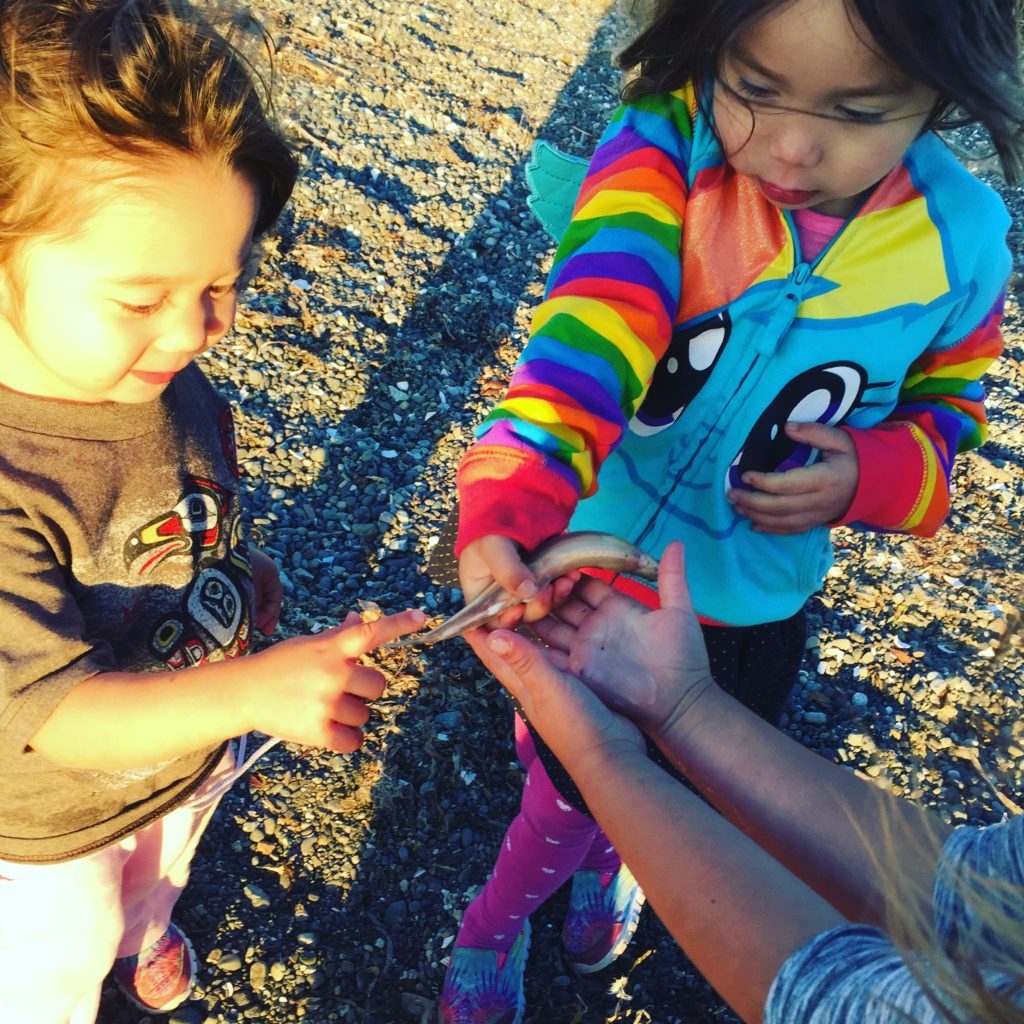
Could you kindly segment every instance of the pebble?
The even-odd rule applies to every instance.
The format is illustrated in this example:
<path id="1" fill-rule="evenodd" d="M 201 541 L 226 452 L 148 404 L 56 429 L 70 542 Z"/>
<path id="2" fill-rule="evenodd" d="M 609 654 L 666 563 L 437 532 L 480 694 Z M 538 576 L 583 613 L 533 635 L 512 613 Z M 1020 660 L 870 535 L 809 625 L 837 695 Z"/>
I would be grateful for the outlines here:
<path id="1" fill-rule="evenodd" d="M 243 890 L 252 905 L 257 909 L 270 906 L 271 902 L 263 889 L 256 885 L 249 883 L 244 886 Z"/>
<path id="2" fill-rule="evenodd" d="M 264 962 L 260 961 L 255 961 L 250 965 L 249 976 L 250 984 L 254 990 L 258 991 L 263 989 L 266 983 L 267 973 L 267 968 Z"/>

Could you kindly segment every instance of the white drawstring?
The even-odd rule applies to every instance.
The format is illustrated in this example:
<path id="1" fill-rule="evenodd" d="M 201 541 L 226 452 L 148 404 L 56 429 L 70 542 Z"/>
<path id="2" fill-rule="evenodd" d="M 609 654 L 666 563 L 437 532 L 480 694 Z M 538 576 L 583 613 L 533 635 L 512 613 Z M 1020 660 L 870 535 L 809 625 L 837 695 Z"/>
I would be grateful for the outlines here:
<path id="1" fill-rule="evenodd" d="M 197 805 L 200 809 L 210 805 L 221 798 L 233 784 L 273 747 L 281 742 L 280 738 L 270 737 L 261 745 L 245 760 L 248 734 L 243 734 L 234 742 L 230 741 L 235 762 L 235 768 L 207 792 L 203 796 Z"/>

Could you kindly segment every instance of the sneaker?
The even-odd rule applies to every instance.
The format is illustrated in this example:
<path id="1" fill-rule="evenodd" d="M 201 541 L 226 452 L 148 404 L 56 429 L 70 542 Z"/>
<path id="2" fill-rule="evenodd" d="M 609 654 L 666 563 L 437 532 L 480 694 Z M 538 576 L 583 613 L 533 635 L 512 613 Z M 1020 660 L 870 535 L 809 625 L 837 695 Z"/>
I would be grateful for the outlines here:
<path id="1" fill-rule="evenodd" d="M 573 876 L 568 909 L 562 933 L 563 943 L 571 966 L 578 972 L 589 973 L 600 971 L 624 952 L 635 932 L 645 898 L 642 890 L 624 863 L 616 872 L 577 871 Z"/>
<path id="2" fill-rule="evenodd" d="M 151 1012 L 169 1012 L 185 1001 L 191 992 L 196 978 L 196 957 L 188 938 L 173 924 L 169 924 L 167 931 L 149 948 L 135 955 L 116 959 L 112 971 L 113 979 L 126 997 L 138 1007 Z"/>
<path id="3" fill-rule="evenodd" d="M 439 1003 L 438 1024 L 520 1024 L 525 1007 L 524 984 L 524 971 L 530 943 L 530 926 L 527 920 L 522 930 L 510 949 L 506 952 L 468 947 L 458 947 L 454 949 Z"/>

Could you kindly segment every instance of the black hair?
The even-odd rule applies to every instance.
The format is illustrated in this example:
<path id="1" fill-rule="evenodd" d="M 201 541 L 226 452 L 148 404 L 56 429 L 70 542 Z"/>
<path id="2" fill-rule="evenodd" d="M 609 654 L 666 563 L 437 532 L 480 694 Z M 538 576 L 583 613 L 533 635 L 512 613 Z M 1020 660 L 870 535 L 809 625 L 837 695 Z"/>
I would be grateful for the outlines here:
<path id="1" fill-rule="evenodd" d="M 1024 168 L 1024 86 L 1018 64 L 1023 0 L 844 0 L 850 14 L 864 24 L 878 53 L 911 78 L 937 92 L 939 100 L 926 127 L 940 130 L 978 123 L 987 130 L 1007 181 L 1016 181 Z M 675 89 L 692 80 L 699 86 L 718 69 L 729 43 L 752 22 L 793 0 L 649 0 L 645 5 L 636 0 L 635 5 L 647 7 L 643 30 L 617 55 L 620 67 L 637 73 L 622 90 L 627 101 Z"/>

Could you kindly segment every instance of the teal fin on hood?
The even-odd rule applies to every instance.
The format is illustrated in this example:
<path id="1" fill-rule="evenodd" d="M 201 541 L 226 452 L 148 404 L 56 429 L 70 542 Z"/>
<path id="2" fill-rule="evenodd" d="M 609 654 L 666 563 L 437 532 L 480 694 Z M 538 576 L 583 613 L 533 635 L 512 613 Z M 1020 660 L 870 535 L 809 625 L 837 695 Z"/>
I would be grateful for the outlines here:
<path id="1" fill-rule="evenodd" d="M 575 202 L 585 175 L 589 159 L 565 154 L 544 140 L 539 140 L 533 146 L 530 158 L 525 169 L 525 175 L 529 190 L 527 204 L 547 232 L 556 242 L 560 241 L 569 224 Z"/>

